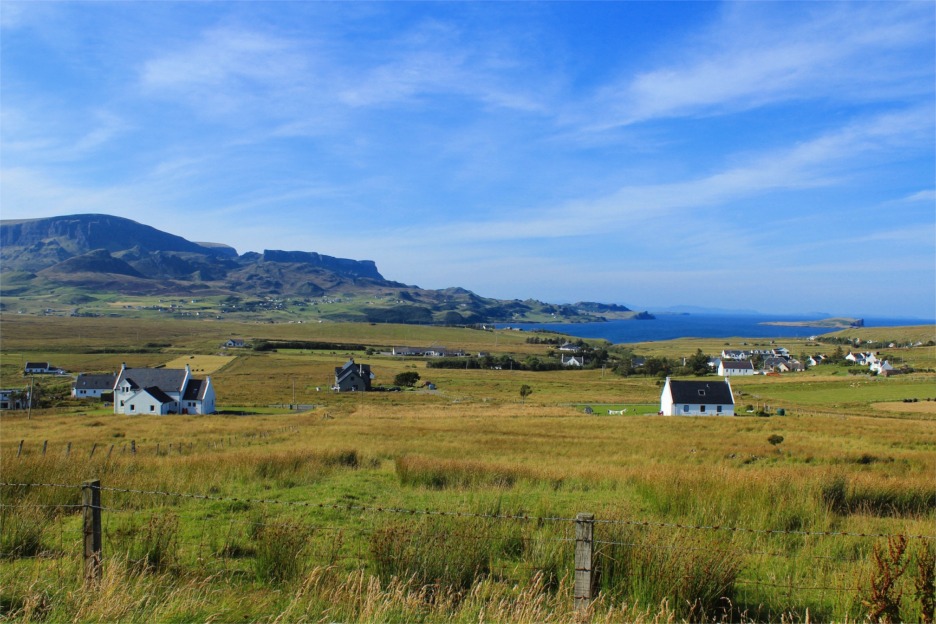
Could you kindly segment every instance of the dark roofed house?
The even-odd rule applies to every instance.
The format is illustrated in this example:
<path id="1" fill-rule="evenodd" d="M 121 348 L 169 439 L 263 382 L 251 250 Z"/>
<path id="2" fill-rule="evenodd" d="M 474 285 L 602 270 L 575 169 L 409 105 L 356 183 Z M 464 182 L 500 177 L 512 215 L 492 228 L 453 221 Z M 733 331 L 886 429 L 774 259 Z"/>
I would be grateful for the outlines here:
<path id="1" fill-rule="evenodd" d="M 114 384 L 114 413 L 131 414 L 209 414 L 215 412 L 215 394 L 210 377 L 199 379 L 192 377 L 190 368 L 187 364 L 184 369 L 129 368 L 123 365 Z"/>
<path id="2" fill-rule="evenodd" d="M 744 359 L 746 360 L 722 360 L 718 366 L 717 374 L 726 377 L 734 375 L 753 375 L 755 372 L 752 361 Z"/>
<path id="3" fill-rule="evenodd" d="M 370 366 L 365 364 L 356 364 L 352 358 L 341 367 L 335 367 L 335 383 L 332 389 L 339 392 L 356 391 L 367 391 L 371 390 L 371 382 L 374 376 L 371 372 Z"/>
<path id="4" fill-rule="evenodd" d="M 113 373 L 109 374 L 93 374 L 79 373 L 73 385 L 71 395 L 75 398 L 102 398 L 103 395 L 112 393 L 114 388 L 117 376 Z"/>
<path id="5" fill-rule="evenodd" d="M 58 374 L 64 371 L 53 366 L 48 362 L 26 362 L 24 368 L 24 375 L 35 374 Z"/>
<path id="6" fill-rule="evenodd" d="M 661 396 L 661 404 L 660 411 L 662 415 L 705 416 L 734 415 L 734 401 L 730 383 L 727 377 L 722 382 L 706 381 L 686 381 L 672 380 L 667 376 Z"/>

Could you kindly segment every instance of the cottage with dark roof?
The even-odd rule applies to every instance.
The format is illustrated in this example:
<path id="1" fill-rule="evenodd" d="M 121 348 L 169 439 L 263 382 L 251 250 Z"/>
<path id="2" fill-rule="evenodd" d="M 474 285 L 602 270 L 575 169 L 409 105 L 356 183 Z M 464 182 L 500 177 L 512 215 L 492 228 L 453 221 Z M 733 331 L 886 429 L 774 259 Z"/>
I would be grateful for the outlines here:
<path id="1" fill-rule="evenodd" d="M 367 391 L 371 390 L 371 382 L 374 376 L 371 372 L 369 365 L 361 364 L 356 364 L 352 357 L 344 366 L 335 368 L 335 383 L 332 389 L 339 392 L 356 391 Z"/>
<path id="2" fill-rule="evenodd" d="M 752 361 L 748 360 L 722 360 L 718 366 L 717 374 L 726 377 L 736 375 L 754 375 L 755 372 Z"/>
<path id="3" fill-rule="evenodd" d="M 667 376 L 661 397 L 660 414 L 674 416 L 729 416 L 734 415 L 734 401 L 729 379 L 726 377 L 723 382 L 705 381 L 686 381 L 672 380 Z"/>
<path id="4" fill-rule="evenodd" d="M 114 385 L 114 412 L 128 415 L 151 414 L 158 415 L 178 413 L 183 414 L 209 414 L 215 412 L 215 395 L 210 376 L 203 380 L 194 378 L 188 365 L 180 369 L 130 368 L 123 365 Z"/>
<path id="5" fill-rule="evenodd" d="M 73 398 L 102 398 L 103 395 L 112 393 L 114 388 L 117 376 L 113 373 L 109 374 L 93 374 L 79 373 L 77 378 L 72 387 L 71 394 Z"/>

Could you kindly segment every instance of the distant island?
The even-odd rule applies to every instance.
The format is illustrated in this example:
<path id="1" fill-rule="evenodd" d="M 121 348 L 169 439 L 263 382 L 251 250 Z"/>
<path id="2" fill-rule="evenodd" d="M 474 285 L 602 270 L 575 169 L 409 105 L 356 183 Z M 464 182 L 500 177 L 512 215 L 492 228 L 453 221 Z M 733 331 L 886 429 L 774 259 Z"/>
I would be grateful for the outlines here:
<path id="1" fill-rule="evenodd" d="M 844 329 L 855 328 L 864 326 L 864 320 L 859 318 L 838 317 L 830 318 L 817 320 L 797 321 L 770 321 L 759 323 L 763 325 L 797 327 L 812 327 L 825 328 Z"/>

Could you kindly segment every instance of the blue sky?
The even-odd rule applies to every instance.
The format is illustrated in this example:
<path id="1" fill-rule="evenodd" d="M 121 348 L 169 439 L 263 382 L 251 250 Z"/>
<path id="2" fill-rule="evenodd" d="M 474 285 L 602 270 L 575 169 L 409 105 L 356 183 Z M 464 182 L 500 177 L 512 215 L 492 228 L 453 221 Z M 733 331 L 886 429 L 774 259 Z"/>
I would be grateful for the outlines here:
<path id="1" fill-rule="evenodd" d="M 196 241 L 228 242 L 241 253 L 266 249 L 303 250 L 376 262 L 384 277 L 429 288 L 462 286 L 485 296 L 567 302 L 591 300 L 651 309 L 678 304 L 787 312 L 936 318 L 936 3 L 894 2 L 349 3 L 275 2 L 12 2 L 2 1 L 0 214 L 6 219 L 93 212 L 121 215 Z"/>

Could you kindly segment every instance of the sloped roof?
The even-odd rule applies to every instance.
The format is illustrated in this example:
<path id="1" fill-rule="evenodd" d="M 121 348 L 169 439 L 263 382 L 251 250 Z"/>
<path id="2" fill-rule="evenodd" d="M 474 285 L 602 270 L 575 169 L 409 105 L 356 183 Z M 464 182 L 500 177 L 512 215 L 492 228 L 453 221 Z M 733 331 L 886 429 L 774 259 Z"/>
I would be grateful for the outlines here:
<path id="1" fill-rule="evenodd" d="M 90 374 L 80 373 L 73 386 L 77 389 L 92 390 L 113 390 L 117 376 L 114 374 Z"/>
<path id="2" fill-rule="evenodd" d="M 134 389 L 156 387 L 165 392 L 181 392 L 186 373 L 186 369 L 125 368 L 120 372 L 116 385 L 121 385 L 126 379 Z"/>
<path id="3" fill-rule="evenodd" d="M 190 379 L 182 396 L 182 400 L 192 401 L 197 400 L 203 400 L 209 384 L 205 380 L 199 379 Z"/>
<path id="4" fill-rule="evenodd" d="M 155 387 L 147 387 L 143 390 L 161 403 L 167 403 L 174 402 L 173 398 L 169 396 L 159 388 L 154 386 Z"/>
<path id="5" fill-rule="evenodd" d="M 748 360 L 723 360 L 722 363 L 723 368 L 729 369 L 748 370 L 753 370 L 753 363 Z"/>
<path id="6" fill-rule="evenodd" d="M 674 403 L 683 404 L 735 404 L 730 386 L 727 382 L 686 381 L 670 380 L 669 385 Z"/>

